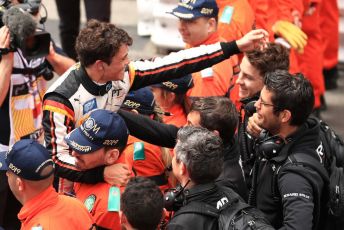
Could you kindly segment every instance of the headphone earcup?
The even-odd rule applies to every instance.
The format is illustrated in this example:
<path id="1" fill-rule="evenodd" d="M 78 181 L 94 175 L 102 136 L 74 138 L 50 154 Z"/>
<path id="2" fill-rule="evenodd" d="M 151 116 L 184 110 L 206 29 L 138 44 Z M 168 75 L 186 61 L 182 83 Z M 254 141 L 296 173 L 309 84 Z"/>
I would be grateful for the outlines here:
<path id="1" fill-rule="evenodd" d="M 256 144 L 256 152 L 259 156 L 268 160 L 272 159 L 272 158 L 276 157 L 283 147 L 284 145 L 284 141 L 281 137 L 277 136 L 272 136 L 270 137 L 266 137 L 258 141 L 258 144 Z"/>
<path id="2" fill-rule="evenodd" d="M 185 198 L 184 192 L 182 191 L 184 190 L 180 185 L 180 187 L 169 189 L 164 193 L 164 206 L 167 211 L 178 211 L 183 205 Z"/>
<path id="3" fill-rule="evenodd" d="M 256 101 L 255 100 L 250 102 L 249 101 L 246 105 L 245 103 L 244 110 L 245 112 L 247 117 L 249 117 L 253 115 L 256 111 L 256 109 L 254 105 L 255 105 Z"/>

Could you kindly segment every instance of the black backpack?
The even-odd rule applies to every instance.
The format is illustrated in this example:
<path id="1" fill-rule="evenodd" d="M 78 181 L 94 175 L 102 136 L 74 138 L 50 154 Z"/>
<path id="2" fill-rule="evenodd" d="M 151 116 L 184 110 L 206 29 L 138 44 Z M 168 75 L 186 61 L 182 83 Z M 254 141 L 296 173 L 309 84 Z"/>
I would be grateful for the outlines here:
<path id="1" fill-rule="evenodd" d="M 322 144 L 319 148 L 322 146 L 323 149 L 317 149 L 319 160 L 304 153 L 292 153 L 289 158 L 289 161 L 281 166 L 282 167 L 292 164 L 312 168 L 325 178 L 325 187 L 323 193 L 323 203 L 321 204 L 322 214 L 320 218 L 323 223 L 323 229 L 330 230 L 335 230 L 344 229 L 344 174 L 343 170 L 344 164 L 344 142 L 324 121 L 320 120 L 320 139 Z M 275 171 L 274 178 L 273 180 L 275 184 L 273 193 L 278 193 L 278 180 L 277 178 L 281 168 Z"/>
<path id="2" fill-rule="evenodd" d="M 221 230 L 274 230 L 274 229 L 259 210 L 243 202 L 240 198 L 236 197 L 233 198 L 233 193 L 224 190 L 224 194 L 225 194 L 229 201 L 223 205 L 220 209 L 218 209 L 205 203 L 200 202 L 196 201 L 192 201 L 175 213 L 175 217 L 177 215 L 188 213 L 199 214 L 219 219 L 218 220 L 218 229 Z"/>

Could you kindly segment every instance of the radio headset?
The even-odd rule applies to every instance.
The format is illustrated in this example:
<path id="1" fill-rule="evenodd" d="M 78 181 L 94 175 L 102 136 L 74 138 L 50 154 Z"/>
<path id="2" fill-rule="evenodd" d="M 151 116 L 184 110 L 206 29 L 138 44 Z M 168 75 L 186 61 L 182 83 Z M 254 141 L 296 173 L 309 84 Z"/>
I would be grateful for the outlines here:
<path id="1" fill-rule="evenodd" d="M 263 130 L 260 134 L 259 138 L 258 138 L 256 143 L 255 146 L 256 153 L 261 157 L 266 159 L 269 160 L 277 156 L 278 154 L 284 146 L 285 142 L 279 135 L 269 136 L 269 133 L 265 130 Z"/>
<path id="2" fill-rule="evenodd" d="M 175 188 L 167 189 L 164 195 L 164 205 L 166 210 L 169 211 L 177 211 L 184 205 L 185 197 L 184 191 L 187 185 L 189 184 L 190 180 L 190 178 L 187 183 L 183 186 L 180 185 L 180 184 Z"/>

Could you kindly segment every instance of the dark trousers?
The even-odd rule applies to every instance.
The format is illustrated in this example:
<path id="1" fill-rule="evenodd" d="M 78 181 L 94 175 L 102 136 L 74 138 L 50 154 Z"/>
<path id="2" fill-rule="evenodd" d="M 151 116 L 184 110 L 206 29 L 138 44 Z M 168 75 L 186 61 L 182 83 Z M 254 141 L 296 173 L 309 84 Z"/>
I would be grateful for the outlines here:
<path id="1" fill-rule="evenodd" d="M 60 30 L 60 36 L 62 47 L 65 53 L 70 57 L 76 60 L 77 56 L 75 49 L 75 44 L 76 38 L 79 32 L 80 26 L 80 0 L 55 0 L 60 20 L 59 28 Z M 96 19 L 102 21 L 109 22 L 111 13 L 111 0 L 84 0 L 86 12 L 86 16 L 87 20 Z"/>
<path id="2" fill-rule="evenodd" d="M 0 171 L 0 227 L 2 227 L 7 230 L 16 230 L 20 229 L 21 224 L 17 217 L 17 215 L 19 212 L 22 206 L 19 201 L 15 198 L 10 189 L 8 183 L 6 173 L 6 171 Z"/>

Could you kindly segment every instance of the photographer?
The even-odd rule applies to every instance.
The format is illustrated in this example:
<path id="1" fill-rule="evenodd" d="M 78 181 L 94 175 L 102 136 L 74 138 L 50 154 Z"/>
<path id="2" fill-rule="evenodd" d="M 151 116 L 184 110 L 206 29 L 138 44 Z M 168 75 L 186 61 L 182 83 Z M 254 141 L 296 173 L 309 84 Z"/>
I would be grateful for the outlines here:
<path id="1" fill-rule="evenodd" d="M 0 151 L 7 151 L 9 146 L 21 139 L 30 139 L 43 140 L 42 119 L 42 98 L 46 88 L 46 78 L 52 77 L 51 71 L 48 66 L 52 68 L 57 74 L 61 74 L 72 65 L 74 61 L 57 53 L 49 39 L 46 49 L 48 54 L 46 56 L 31 58 L 24 55 L 25 52 L 19 47 L 13 47 L 15 37 L 24 40 L 22 35 L 28 36 L 31 28 L 34 34 L 36 31 L 36 22 L 38 11 L 35 15 L 31 15 L 21 7 L 31 6 L 27 4 L 16 5 L 13 1 L 11 7 L 4 12 L 3 20 L 5 25 L 0 28 L 0 125 L 1 129 L 0 140 Z M 0 226 L 3 225 L 3 220 L 9 222 L 13 221 L 7 215 L 11 213 L 16 221 L 16 211 L 11 212 L 10 208 L 16 207 L 11 198 L 7 198 L 9 191 L 6 176 L 1 172 L 0 180 L 4 182 L 0 185 L 0 196 L 2 197 L 0 205 Z M 3 226 L 7 229 L 12 229 L 8 226 Z M 9 196 L 15 200 L 11 193 Z M 33 49 L 38 45 L 33 44 Z M 18 225 L 13 229 L 19 229 Z M 37 42 L 39 47 L 42 43 Z M 6 216 L 4 216 L 5 210 L 6 210 Z"/>

